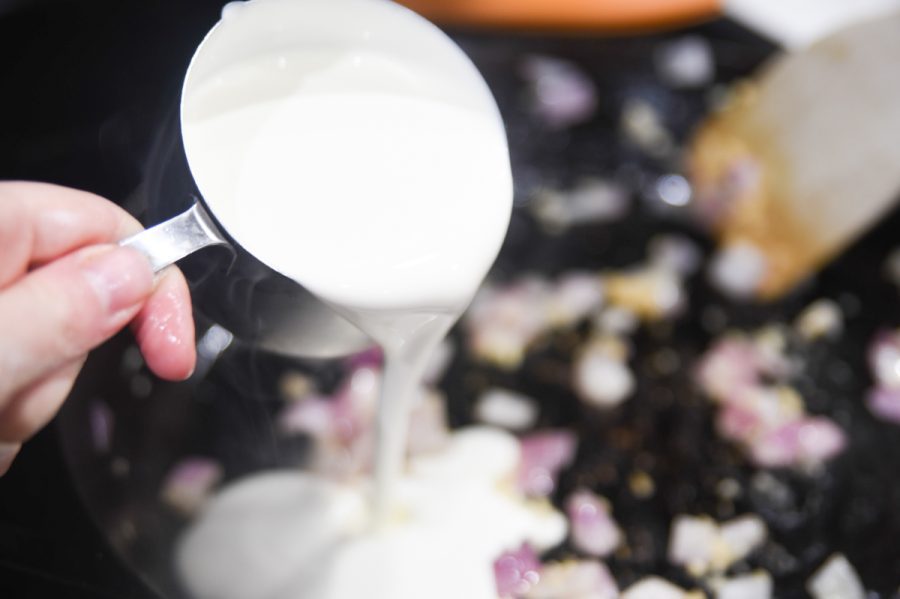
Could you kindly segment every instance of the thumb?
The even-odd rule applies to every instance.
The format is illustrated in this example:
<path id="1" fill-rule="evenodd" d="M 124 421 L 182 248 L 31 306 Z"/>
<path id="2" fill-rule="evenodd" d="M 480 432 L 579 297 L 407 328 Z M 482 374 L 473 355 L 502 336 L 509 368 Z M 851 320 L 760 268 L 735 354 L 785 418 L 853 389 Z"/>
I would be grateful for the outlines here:
<path id="1" fill-rule="evenodd" d="M 148 261 L 133 249 L 114 246 L 95 246 L 75 252 L 33 271 L 0 293 L 0 410 L 16 391 L 36 382 L 61 366 L 86 353 L 110 337 L 132 320 L 153 290 L 153 275 Z"/>

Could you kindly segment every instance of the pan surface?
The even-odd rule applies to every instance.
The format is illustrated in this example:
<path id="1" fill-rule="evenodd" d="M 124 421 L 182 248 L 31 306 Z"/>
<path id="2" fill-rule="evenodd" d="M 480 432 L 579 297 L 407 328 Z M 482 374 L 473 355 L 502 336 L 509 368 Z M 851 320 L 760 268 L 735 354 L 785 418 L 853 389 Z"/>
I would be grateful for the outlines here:
<path id="1" fill-rule="evenodd" d="M 900 325 L 900 295 L 882 275 L 882 262 L 897 241 L 900 213 L 893 214 L 810 283 L 778 303 L 763 306 L 731 303 L 711 289 L 701 274 L 688 280 L 689 309 L 681 317 L 642 328 L 635 336 L 631 366 L 638 380 L 636 395 L 616 410 L 601 413 L 585 407 L 553 373 L 567 370 L 574 346 L 588 334 L 583 328 L 544 340 L 530 351 L 523 366 L 511 373 L 487 366 L 459 351 L 442 382 L 453 426 L 471 423 L 473 398 L 490 385 L 518 390 L 541 401 L 539 427 L 570 427 L 579 433 L 580 446 L 575 463 L 564 472 L 554 499 L 559 503 L 573 488 L 586 485 L 609 498 L 629 542 L 629 555 L 615 555 L 608 563 L 621 588 L 652 572 L 689 587 L 693 582 L 665 559 L 670 524 L 675 514 L 708 514 L 720 520 L 753 511 L 765 519 L 770 531 L 766 545 L 749 559 L 746 568 L 762 567 L 772 574 L 778 598 L 805 597 L 804 582 L 831 553 L 843 552 L 856 567 L 873 597 L 893 597 L 900 584 L 900 483 L 895 471 L 900 460 L 900 429 L 872 417 L 861 401 L 871 383 L 865 363 L 866 345 L 878 329 Z M 516 189 L 516 207 L 507 240 L 490 278 L 504 282 L 530 272 L 553 277 L 568 270 L 619 268 L 644 260 L 648 240 L 661 232 L 684 234 L 709 251 L 709 241 L 680 208 L 659 201 L 660 178 L 679 172 L 678 152 L 662 157 L 647 154 L 621 133 L 623 108 L 637 100 L 652 108 L 676 142 L 681 144 L 714 102 L 722 85 L 748 74 L 774 51 L 771 45 L 722 20 L 687 31 L 648 37 L 605 39 L 502 36 L 457 32 L 455 38 L 478 65 L 496 95 L 508 129 Z M 160 501 L 160 486 L 168 470 L 186 455 L 208 456 L 222 464 L 226 482 L 261 469 L 302 464 L 310 449 L 305 438 L 279 436 L 273 423 L 282 404 L 277 381 L 288 371 L 311 373 L 325 390 L 337 384 L 343 368 L 339 362 L 297 362 L 232 343 L 186 384 L 163 384 L 146 373 L 129 339 L 123 336 L 93 354 L 59 420 L 64 452 L 85 504 L 108 539 L 134 570 L 166 598 L 182 597 L 171 560 L 173 544 L 188 522 Z M 830 415 L 848 432 L 849 448 L 815 477 L 788 470 L 768 471 L 782 493 L 766 493 L 754 481 L 759 472 L 714 431 L 713 408 L 695 387 L 691 367 L 724 327 L 752 328 L 772 322 L 790 322 L 805 305 L 822 296 L 838 301 L 846 316 L 846 327 L 839 339 L 818 344 L 804 355 L 805 365 L 796 382 L 811 412 Z M 614 181 L 628 190 L 629 212 L 616 222 L 577 226 L 561 236 L 546 232 L 535 219 L 529 205 L 544 188 L 568 188 L 586 176 Z M 564 128 L 552 127 L 534 113 L 532 93 L 521 66 L 533 55 L 565 59 L 587 74 L 597 91 L 595 112 L 585 122 Z M 661 51 L 687 34 L 710 46 L 716 79 L 697 88 L 677 89 L 663 80 L 657 65 Z M 177 144 L 157 143 L 153 162 L 162 165 L 146 175 L 154 179 L 178 176 Z M 99 405 L 113 417 L 109 443 L 98 446 L 89 433 Z M 656 489 L 650 498 L 635 498 L 625 481 L 636 470 L 649 473 Z M 735 481 L 741 491 L 733 501 L 723 502 L 716 488 L 724 479 Z M 660 351 L 678 357 L 676 368 L 659 368 Z M 550 554 L 554 557 L 573 555 L 567 544 Z M 457 347 L 465 346 L 465 332 L 453 332 Z M 171 121 L 160 126 L 173 136 Z"/>

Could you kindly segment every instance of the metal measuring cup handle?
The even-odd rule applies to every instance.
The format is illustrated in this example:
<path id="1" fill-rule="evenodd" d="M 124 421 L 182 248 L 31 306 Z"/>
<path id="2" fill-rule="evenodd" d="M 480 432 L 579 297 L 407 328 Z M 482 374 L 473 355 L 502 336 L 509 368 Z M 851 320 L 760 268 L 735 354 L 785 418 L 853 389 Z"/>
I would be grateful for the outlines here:
<path id="1" fill-rule="evenodd" d="M 229 245 L 208 214 L 199 202 L 195 202 L 187 211 L 119 242 L 120 246 L 132 247 L 147 257 L 155 273 L 200 249 L 214 245 Z"/>

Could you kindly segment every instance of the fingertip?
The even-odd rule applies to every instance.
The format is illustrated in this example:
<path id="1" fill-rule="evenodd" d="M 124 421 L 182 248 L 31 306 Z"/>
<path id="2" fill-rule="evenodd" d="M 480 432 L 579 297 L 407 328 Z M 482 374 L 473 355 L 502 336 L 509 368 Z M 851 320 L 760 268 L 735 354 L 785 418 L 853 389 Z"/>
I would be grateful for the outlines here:
<path id="1" fill-rule="evenodd" d="M 131 248 L 112 246 L 96 246 L 81 251 L 80 268 L 107 313 L 112 316 L 124 311 L 131 311 L 145 300 L 153 291 L 153 274 L 146 256 Z M 127 321 L 119 323 L 117 328 L 124 326 Z"/>
<path id="2" fill-rule="evenodd" d="M 104 245 L 83 248 L 30 272 L 0 293 L 0 353 L 8 365 L 0 382 L 0 400 L 32 384 L 64 364 L 78 358 L 110 338 L 135 318 L 153 291 L 153 275 L 146 259 L 133 250 Z"/>
<path id="3" fill-rule="evenodd" d="M 186 281 L 179 270 L 170 268 L 161 276 L 154 291 L 135 321 L 136 338 L 149 368 L 158 376 L 164 379 L 176 381 L 188 378 L 193 372 L 196 362 L 195 332 L 189 292 Z"/>

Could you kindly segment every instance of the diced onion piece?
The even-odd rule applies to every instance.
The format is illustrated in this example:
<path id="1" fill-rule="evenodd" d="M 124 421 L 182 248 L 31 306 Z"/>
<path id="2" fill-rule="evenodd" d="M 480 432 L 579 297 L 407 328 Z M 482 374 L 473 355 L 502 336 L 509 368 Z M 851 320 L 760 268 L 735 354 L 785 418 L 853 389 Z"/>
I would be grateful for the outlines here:
<path id="1" fill-rule="evenodd" d="M 750 299 L 759 289 L 768 273 L 768 265 L 764 254 L 755 246 L 749 243 L 738 242 L 720 249 L 711 260 L 708 273 L 710 282 L 714 287 L 727 296 L 736 299 Z"/>
<path id="2" fill-rule="evenodd" d="M 680 515 L 673 520 L 669 542 L 668 553 L 668 558 L 671 563 L 682 566 L 695 576 L 701 576 L 709 570 L 717 552 L 721 550 L 718 525 L 715 521 L 708 517 L 703 516 L 699 517 Z"/>
<path id="3" fill-rule="evenodd" d="M 763 432 L 773 430 L 802 419 L 805 415 L 805 407 L 802 398 L 796 390 L 789 386 L 771 387 L 760 386 L 747 391 L 735 403 L 752 411 L 756 417 Z"/>
<path id="4" fill-rule="evenodd" d="M 583 561 L 570 561 L 545 565 L 541 573 L 540 580 L 524 597 L 529 599 L 617 599 L 619 595 L 619 589 L 614 579 L 606 566 L 602 562 L 585 560 Z"/>
<path id="5" fill-rule="evenodd" d="M 846 435 L 838 425 L 828 418 L 820 416 L 816 416 L 803 419 L 799 439 L 801 459 L 805 462 L 823 462 L 834 457 L 843 451 L 847 443 Z"/>
<path id="6" fill-rule="evenodd" d="M 757 441 L 751 446 L 751 459 L 757 465 L 763 467 L 786 467 L 798 463 L 800 459 L 799 438 L 800 422 L 786 425 L 759 437 Z"/>
<path id="7" fill-rule="evenodd" d="M 572 494 L 565 504 L 571 527 L 570 532 L 573 544 L 578 550 L 595 557 L 604 557 L 609 555 L 618 547 L 622 540 L 622 532 L 612 517 L 610 506 L 607 500 L 588 491 L 581 490 Z"/>
<path id="8" fill-rule="evenodd" d="M 674 149 L 674 141 L 672 135 L 665 125 L 662 115 L 652 103 L 642 98 L 628 98 L 624 104 L 621 117 L 620 126 L 627 139 L 643 151 L 654 157 L 664 157 Z"/>
<path id="9" fill-rule="evenodd" d="M 659 235 L 651 239 L 648 248 L 649 261 L 655 266 L 667 269 L 682 276 L 688 276 L 694 274 L 699 268 L 703 258 L 702 253 L 698 246 L 688 238 L 680 235 L 668 234 L 670 235 Z"/>
<path id="10" fill-rule="evenodd" d="M 717 431 L 726 438 L 741 443 L 755 464 L 762 467 L 817 466 L 841 452 L 846 444 L 846 437 L 842 429 L 828 418 L 807 415 L 803 399 L 794 388 L 785 384 L 774 384 L 764 380 L 764 375 L 779 380 L 785 380 L 791 372 L 791 364 L 786 353 L 787 341 L 782 327 L 767 327 L 751 338 L 735 335 L 722 338 L 713 345 L 700 360 L 696 372 L 697 381 L 705 393 L 722 405 L 716 417 Z"/>
<path id="11" fill-rule="evenodd" d="M 523 596 L 531 590 L 533 586 L 537 584 L 541 575 L 541 565 L 534 551 L 526 544 L 517 550 L 505 553 L 496 560 L 493 565 L 495 579 L 498 595 L 503 599 Z"/>
<path id="12" fill-rule="evenodd" d="M 764 542 L 766 535 L 766 525 L 756 516 L 748 515 L 737 518 L 720 525 L 706 515 L 697 517 L 682 515 L 674 518 L 669 542 L 668 557 L 670 562 L 682 566 L 692 575 L 698 577 L 703 576 L 709 572 L 723 572 L 734 563 L 746 557 Z"/>
<path id="13" fill-rule="evenodd" d="M 216 461 L 203 457 L 189 457 L 175 464 L 166 476 L 161 489 L 161 500 L 177 511 L 186 516 L 192 515 L 198 511 L 208 499 L 214 488 L 221 480 L 223 475 L 223 469 Z"/>
<path id="14" fill-rule="evenodd" d="M 549 430 L 532 434 L 521 439 L 521 458 L 518 477 L 520 489 L 527 494 L 534 496 L 548 496 L 555 490 L 557 477 L 562 468 L 566 467 L 573 461 L 576 449 L 577 439 L 573 432 L 566 430 Z"/>
<path id="15" fill-rule="evenodd" d="M 712 47 L 707 40 L 699 36 L 692 35 L 676 39 L 660 46 L 654 57 L 655 66 L 661 78 L 669 85 L 676 88 L 700 87 L 711 83 L 715 74 L 715 65 Z"/>
<path id="16" fill-rule="evenodd" d="M 600 277 L 594 274 L 583 272 L 573 271 L 562 276 L 548 298 L 548 316 L 551 323 L 556 326 L 568 326 L 578 322 L 602 306 L 604 299 L 604 289 Z"/>
<path id="17" fill-rule="evenodd" d="M 791 373 L 791 364 L 786 354 L 788 343 L 787 332 L 784 326 L 771 324 L 761 328 L 753 334 L 752 339 L 753 348 L 757 355 L 761 372 L 776 378 L 783 378 Z"/>
<path id="18" fill-rule="evenodd" d="M 806 417 L 778 428 L 754 440 L 751 453 L 753 461 L 758 465 L 765 467 L 778 467 L 807 464 L 812 465 L 819 464 L 830 459 L 842 451 L 846 445 L 846 438 L 841 428 L 826 417 Z"/>
<path id="19" fill-rule="evenodd" d="M 773 583 L 770 575 L 764 571 L 757 571 L 747 575 L 726 579 L 721 583 L 716 592 L 715 599 L 772 599 Z"/>
<path id="20" fill-rule="evenodd" d="M 627 335 L 633 333 L 638 327 L 640 322 L 635 313 L 626 308 L 618 306 L 611 306 L 602 310 L 594 319 L 594 329 L 601 333 L 612 335 Z"/>
<path id="21" fill-rule="evenodd" d="M 870 412 L 877 417 L 890 423 L 900 424 L 900 388 L 893 388 L 875 387 L 868 392 L 866 399 L 866 404 Z"/>
<path id="22" fill-rule="evenodd" d="M 560 129 L 583 122 L 591 118 L 597 107 L 596 87 L 590 78 L 579 67 L 568 61 L 547 56 L 533 55 L 526 58 L 522 65 L 522 74 L 530 81 L 533 98 L 533 111 L 550 127 Z"/>
<path id="23" fill-rule="evenodd" d="M 687 599 L 688 593 L 681 588 L 661 578 L 652 576 L 642 579 L 631 586 L 621 594 L 621 599 Z"/>
<path id="24" fill-rule="evenodd" d="M 374 408 L 379 396 L 381 385 L 382 370 L 378 367 L 372 366 L 361 366 L 350 372 L 343 387 L 337 394 L 340 399 L 342 393 L 346 394 L 346 399 L 351 403 L 353 408 L 367 410 Z"/>
<path id="25" fill-rule="evenodd" d="M 527 347 L 532 340 L 531 335 L 522 330 L 517 330 L 489 324 L 485 324 L 474 331 L 470 338 L 470 348 L 475 357 L 505 369 L 511 370 L 516 368 L 523 362 Z"/>
<path id="26" fill-rule="evenodd" d="M 573 387 L 579 397 L 586 402 L 597 407 L 608 408 L 619 405 L 633 394 L 636 385 L 634 376 L 624 360 L 611 355 L 603 343 L 592 343 L 579 356 L 574 364 L 573 377 Z"/>
<path id="27" fill-rule="evenodd" d="M 286 401 L 301 401 L 315 392 L 315 382 L 307 375 L 295 370 L 291 370 L 284 373 L 279 380 L 279 391 L 282 398 Z"/>
<path id="28" fill-rule="evenodd" d="M 835 554 L 828 559 L 813 575 L 807 582 L 806 589 L 814 599 L 865 599 L 866 594 L 863 586 L 854 568 L 842 554 Z"/>
<path id="29" fill-rule="evenodd" d="M 685 301 L 683 284 L 679 275 L 668 269 L 655 266 L 649 266 L 608 274 L 605 278 L 608 300 L 614 305 L 626 308 L 646 320 L 656 320 L 676 315 L 684 306 Z"/>
<path id="30" fill-rule="evenodd" d="M 467 312 L 466 323 L 469 333 L 470 348 L 477 357 L 502 367 L 515 369 L 523 359 L 528 344 L 548 326 L 545 306 L 549 292 L 549 283 L 533 276 L 503 288 L 487 285 L 480 290 Z"/>
<path id="31" fill-rule="evenodd" d="M 730 441 L 749 442 L 760 428 L 760 420 L 756 413 L 747 407 L 735 404 L 727 404 L 716 414 L 716 428 L 719 434 Z"/>
<path id="32" fill-rule="evenodd" d="M 319 438 L 329 437 L 336 434 L 336 425 L 332 401 L 318 396 L 312 396 L 298 402 L 288 404 L 281 412 L 278 417 L 277 424 L 280 431 L 289 434 L 304 433 Z"/>
<path id="33" fill-rule="evenodd" d="M 337 391 L 332 396 L 309 395 L 304 398 L 286 405 L 278 417 L 278 428 L 283 432 L 289 434 L 303 433 L 308 434 L 320 441 L 350 443 L 372 422 L 380 389 L 381 373 L 380 368 L 369 365 L 359 365 L 349 373 Z M 362 361 L 368 364 L 368 357 Z"/>
<path id="34" fill-rule="evenodd" d="M 820 299 L 807 306 L 798 316 L 793 326 L 801 336 L 808 340 L 813 340 L 823 337 L 833 337 L 839 335 L 843 327 L 843 315 L 839 305 L 834 301 L 827 299 Z"/>
<path id="35" fill-rule="evenodd" d="M 894 331 L 882 331 L 876 335 L 869 349 L 868 357 L 870 368 L 878 386 L 886 388 L 900 389 L 900 332 Z"/>
<path id="36" fill-rule="evenodd" d="M 383 350 L 375 344 L 374 346 L 350 356 L 346 359 L 346 363 L 350 369 L 355 369 L 365 367 L 370 367 L 381 368 L 383 364 L 384 360 Z"/>
<path id="37" fill-rule="evenodd" d="M 374 419 L 381 387 L 382 373 L 380 368 L 372 366 L 362 366 L 350 372 L 342 385 L 332 398 L 332 403 L 335 433 L 339 439 L 345 442 L 351 441 L 367 428 Z"/>
<path id="38" fill-rule="evenodd" d="M 764 521 L 757 516 L 748 514 L 723 523 L 720 527 L 719 533 L 724 544 L 728 550 L 732 561 L 739 561 L 749 556 L 752 552 L 763 544 L 767 536 L 767 528 Z"/>
<path id="39" fill-rule="evenodd" d="M 746 394 L 764 389 L 761 385 L 763 374 L 778 379 L 789 373 L 789 362 L 777 340 L 781 337 L 780 333 L 771 329 L 751 340 L 743 336 L 731 335 L 721 338 L 702 356 L 696 371 L 696 378 L 702 389 L 716 401 L 728 403 L 744 403 Z M 787 387 L 778 387 L 781 391 Z"/>
<path id="40" fill-rule="evenodd" d="M 530 210 L 543 227 L 550 233 L 560 233 L 573 226 L 609 222 L 618 220 L 625 216 L 629 210 L 631 197 L 626 189 L 616 182 L 593 178 L 586 178 L 579 182 L 574 188 L 567 190 L 548 189 L 540 192 L 530 203 Z"/>
<path id="41" fill-rule="evenodd" d="M 513 431 L 522 431 L 534 426 L 538 416 L 538 405 L 534 399 L 519 393 L 499 388 L 491 388 L 482 394 L 476 402 L 474 409 L 475 416 L 480 422 Z"/>
<path id="42" fill-rule="evenodd" d="M 345 440 L 334 438 L 317 439 L 311 462 L 311 470 L 325 477 L 337 480 L 341 480 L 356 477 L 370 471 L 373 463 L 375 451 L 375 442 L 374 435 L 371 431 L 364 430 L 351 439 Z"/>
<path id="43" fill-rule="evenodd" d="M 100 454 L 104 454 L 110 451 L 112 444 L 113 434 L 115 426 L 115 418 L 113 413 L 109 406 L 103 401 L 99 399 L 95 399 L 90 404 L 88 408 L 89 424 L 92 442 L 94 450 Z"/>
<path id="44" fill-rule="evenodd" d="M 569 207 L 568 197 L 564 191 L 556 189 L 542 189 L 529 204 L 530 211 L 547 233 L 554 234 L 559 234 L 564 232 L 575 223 Z"/>
<path id="45" fill-rule="evenodd" d="M 726 402 L 736 399 L 739 394 L 757 385 L 762 370 L 758 353 L 755 347 L 745 339 L 737 337 L 725 337 L 714 344 L 704 355 L 698 365 L 696 377 L 701 388 L 715 400 Z"/>

